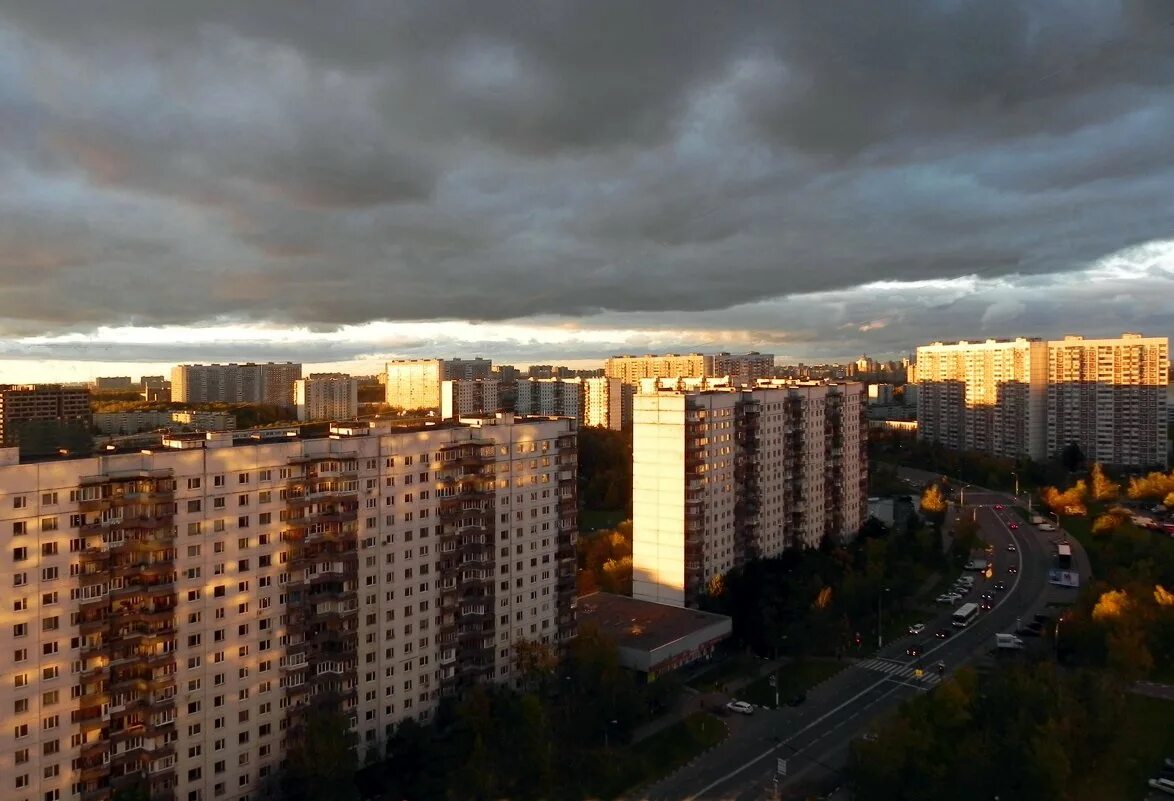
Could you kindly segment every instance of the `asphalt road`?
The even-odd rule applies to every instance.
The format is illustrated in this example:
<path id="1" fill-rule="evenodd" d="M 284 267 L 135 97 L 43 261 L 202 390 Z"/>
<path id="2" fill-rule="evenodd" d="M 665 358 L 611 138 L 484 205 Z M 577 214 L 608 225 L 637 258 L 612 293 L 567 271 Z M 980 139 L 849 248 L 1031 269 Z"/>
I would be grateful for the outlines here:
<path id="1" fill-rule="evenodd" d="M 939 682 L 931 667 L 941 659 L 949 673 L 994 649 L 994 633 L 1013 631 L 1019 618 L 1026 622 L 1043 606 L 1052 554 L 1050 537 L 1023 523 L 1010 508 L 999 512 L 994 505 L 1011 503 L 1008 496 L 976 490 L 966 492 L 967 513 L 976 514 L 983 538 L 995 547 L 993 576 L 988 579 L 977 573 L 975 587 L 962 602 L 978 600 L 982 592 L 992 591 L 993 582 L 1003 580 L 1008 590 L 995 593 L 995 608 L 980 615 L 975 622 L 942 641 L 933 637 L 938 628 L 951 628 L 949 620 L 956 605 L 942 606 L 937 618 L 925 620 L 927 630 L 917 637 L 903 637 L 884 646 L 875 659 L 861 661 L 812 691 L 802 708 L 757 709 L 752 716 L 731 715 L 728 720 L 730 735 L 721 745 L 662 781 L 640 791 L 640 799 L 738 799 L 742 801 L 770 798 L 779 757 L 787 760 L 786 776 L 779 779 L 782 794 L 808 784 L 833 781 L 841 774 L 852 740 L 866 733 L 873 722 L 905 700 L 931 689 Z M 915 642 L 924 643 L 924 653 L 918 661 L 905 655 L 907 647 Z M 928 669 L 923 679 L 909 674 L 919 660 Z M 1016 543 L 1016 552 L 1005 550 L 1009 543 Z M 1008 527 L 1014 522 L 1020 526 L 1014 532 Z"/>

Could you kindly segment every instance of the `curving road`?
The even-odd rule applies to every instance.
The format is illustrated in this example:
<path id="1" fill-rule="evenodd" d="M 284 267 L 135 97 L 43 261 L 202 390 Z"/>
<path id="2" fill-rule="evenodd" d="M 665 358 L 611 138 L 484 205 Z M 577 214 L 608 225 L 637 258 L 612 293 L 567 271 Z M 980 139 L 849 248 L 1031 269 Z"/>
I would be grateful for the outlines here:
<path id="1" fill-rule="evenodd" d="M 993 576 L 989 579 L 977 574 L 975 588 L 964 601 L 978 601 L 981 592 L 993 592 L 993 582 L 1003 580 L 1007 591 L 995 593 L 995 607 L 945 641 L 933 638 L 934 630 L 950 627 L 949 618 L 955 606 L 944 607 L 919 638 L 906 637 L 887 644 L 874 659 L 859 662 L 813 690 L 801 709 L 758 709 L 753 716 L 731 716 L 728 720 L 730 735 L 722 744 L 666 779 L 641 790 L 639 797 L 658 801 L 672 799 L 760 799 L 771 797 L 778 759 L 786 758 L 786 776 L 778 779 L 782 794 L 808 784 L 833 782 L 845 765 L 850 741 L 866 733 L 875 720 L 905 700 L 936 686 L 938 678 L 931 669 L 921 678 L 914 676 L 915 660 L 906 656 L 906 647 L 916 640 L 926 645 L 920 662 L 928 667 L 941 660 L 949 673 L 993 648 L 994 633 L 1014 630 L 1019 619 L 1026 621 L 1043 606 L 1048 589 L 1047 576 L 1052 560 L 1051 536 L 1023 523 L 1012 509 L 998 510 L 994 506 L 1012 503 L 1008 496 L 975 488 L 966 491 L 967 512 L 977 515 L 982 537 L 995 548 Z M 915 479 L 927 474 L 902 470 Z M 1012 542 L 1017 547 L 1013 553 L 1006 549 Z"/>

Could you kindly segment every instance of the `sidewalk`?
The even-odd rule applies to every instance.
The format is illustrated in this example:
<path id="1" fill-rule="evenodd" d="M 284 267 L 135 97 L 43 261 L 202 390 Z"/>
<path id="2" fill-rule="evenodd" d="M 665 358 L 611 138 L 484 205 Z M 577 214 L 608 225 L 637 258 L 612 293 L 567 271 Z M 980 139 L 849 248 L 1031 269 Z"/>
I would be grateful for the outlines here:
<path id="1" fill-rule="evenodd" d="M 721 707 L 741 689 L 793 660 L 788 658 L 773 660 L 762 660 L 753 673 L 732 679 L 724 683 L 719 690 L 703 693 L 686 686 L 675 708 L 633 730 L 632 743 L 643 740 L 683 720 L 690 715 L 700 711 L 711 710 Z"/>

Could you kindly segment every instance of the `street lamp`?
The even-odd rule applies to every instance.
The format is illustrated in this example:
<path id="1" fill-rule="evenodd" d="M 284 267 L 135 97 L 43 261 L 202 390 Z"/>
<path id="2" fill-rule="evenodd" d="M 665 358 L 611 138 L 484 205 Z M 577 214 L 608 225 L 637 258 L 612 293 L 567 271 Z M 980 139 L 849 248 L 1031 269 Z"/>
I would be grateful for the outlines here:
<path id="1" fill-rule="evenodd" d="M 605 746 L 605 750 L 609 749 L 609 737 L 610 727 L 618 724 L 618 720 L 612 720 L 607 723 L 604 732 Z"/>
<path id="2" fill-rule="evenodd" d="M 884 596 L 884 593 L 888 593 L 891 589 L 886 587 L 882 592 L 878 594 L 878 616 L 877 647 L 879 651 L 883 644 L 882 633 L 882 600 Z"/>
<path id="3" fill-rule="evenodd" d="M 965 489 L 969 488 L 973 485 L 965 484 L 960 488 L 960 506 L 963 507 L 965 506 Z"/>
<path id="4" fill-rule="evenodd" d="M 1019 477 L 1018 473 L 1013 471 L 1012 474 L 1015 480 L 1015 489 L 1014 491 L 1016 502 L 1018 501 L 1019 493 Z"/>
<path id="5" fill-rule="evenodd" d="M 1054 518 L 1057 530 L 1060 531 L 1061 529 L 1060 519 L 1058 513 L 1052 512 L 1051 511 L 1050 515 Z"/>

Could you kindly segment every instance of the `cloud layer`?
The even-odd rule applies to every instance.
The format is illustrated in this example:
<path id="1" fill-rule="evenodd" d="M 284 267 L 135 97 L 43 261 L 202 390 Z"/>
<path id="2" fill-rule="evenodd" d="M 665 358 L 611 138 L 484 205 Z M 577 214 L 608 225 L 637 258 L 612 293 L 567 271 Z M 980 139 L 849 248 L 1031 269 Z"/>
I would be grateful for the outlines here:
<path id="1" fill-rule="evenodd" d="M 99 326 L 200 326 L 243 323 L 334 332 L 332 349 L 358 356 L 387 344 L 362 327 L 372 321 L 462 320 L 529 327 L 518 351 L 574 351 L 546 334 L 567 325 L 616 333 L 593 346 L 755 344 L 811 354 L 898 350 L 928 339 L 1094 327 L 1168 332 L 1174 314 L 1144 292 L 1170 291 L 1170 250 L 1134 246 L 1174 239 L 1174 92 L 1174 11 L 1164 2 L 899 2 L 738 4 L 582 1 L 385 4 L 337 1 L 327 9 L 285 2 L 163 4 L 14 1 L 0 9 L 0 332 L 16 338 L 93 331 Z M 103 341 L 96 339 L 5 346 L 11 356 L 51 347 L 65 359 Z M 1088 276 L 1108 256 L 1125 265 L 1094 292 Z M 476 340 L 410 336 L 396 345 L 487 345 Z"/>

